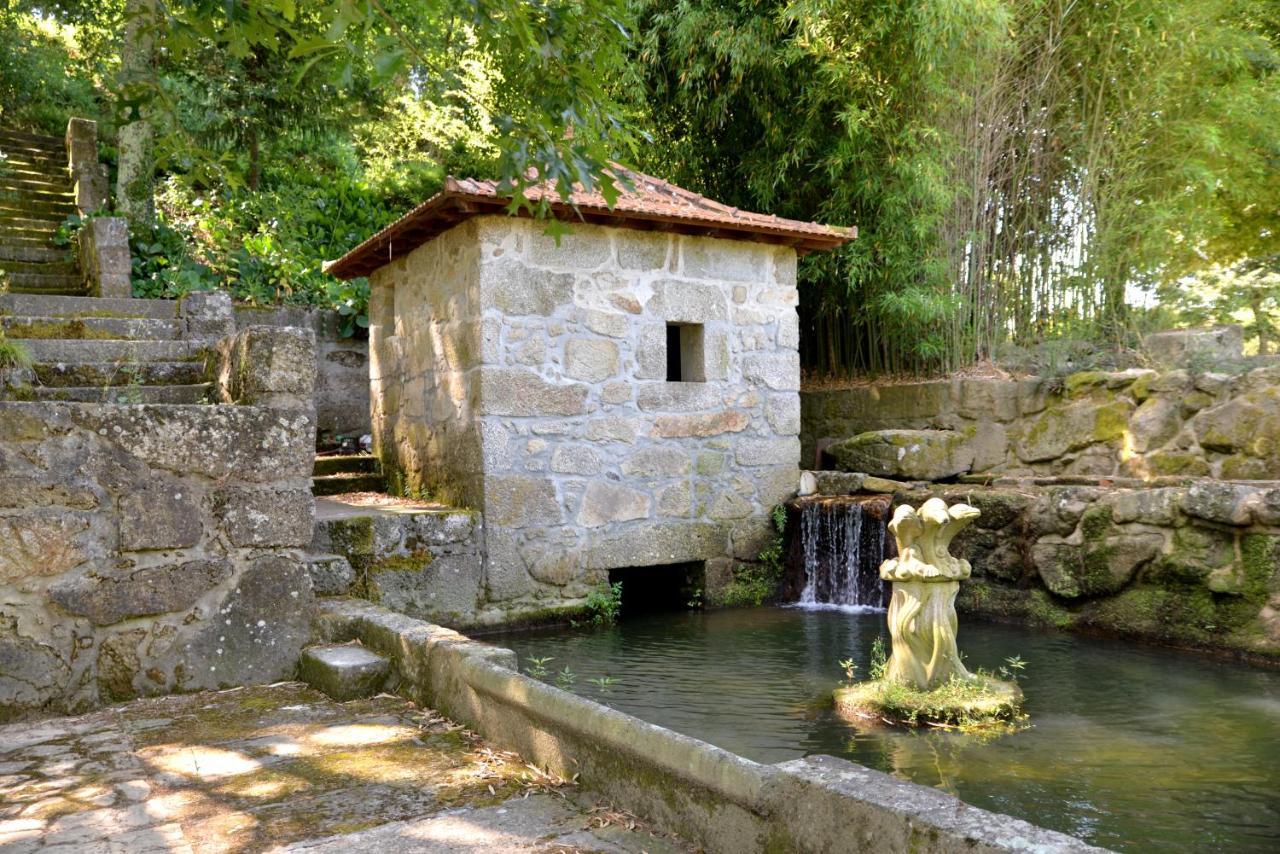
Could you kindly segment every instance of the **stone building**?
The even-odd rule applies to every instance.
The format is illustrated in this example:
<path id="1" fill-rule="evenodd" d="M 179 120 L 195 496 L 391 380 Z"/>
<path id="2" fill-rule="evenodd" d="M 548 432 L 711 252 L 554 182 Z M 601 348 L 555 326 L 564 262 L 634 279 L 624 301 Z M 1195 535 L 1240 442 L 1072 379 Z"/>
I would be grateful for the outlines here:
<path id="1" fill-rule="evenodd" d="M 473 579 L 476 612 L 456 615 L 461 623 L 491 622 L 572 604 L 606 579 L 630 578 L 626 595 L 692 583 L 714 600 L 738 561 L 754 559 L 769 533 L 769 511 L 796 491 L 800 455 L 797 254 L 836 247 L 852 238 L 853 231 L 739 211 L 642 174 L 628 173 L 632 185 L 611 209 L 598 194 L 579 191 L 565 203 L 549 192 L 555 217 L 571 222 L 571 232 L 556 241 L 537 220 L 509 216 L 494 183 L 449 179 L 444 190 L 328 267 L 335 276 L 370 278 L 370 354 L 374 448 L 394 485 L 483 513 L 485 577 Z"/>

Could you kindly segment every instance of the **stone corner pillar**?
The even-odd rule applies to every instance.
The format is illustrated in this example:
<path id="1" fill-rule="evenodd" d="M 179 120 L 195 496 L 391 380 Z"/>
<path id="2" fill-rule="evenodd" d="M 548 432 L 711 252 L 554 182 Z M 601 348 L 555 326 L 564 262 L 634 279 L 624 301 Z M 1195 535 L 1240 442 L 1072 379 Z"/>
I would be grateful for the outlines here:
<path id="1" fill-rule="evenodd" d="M 96 217 L 87 220 L 77 235 L 77 252 L 88 295 L 107 298 L 130 298 L 132 294 L 128 221 L 118 217 Z"/>
<path id="2" fill-rule="evenodd" d="M 81 216 L 85 216 L 103 207 L 108 201 L 108 181 L 106 166 L 99 163 L 97 147 L 97 123 L 93 120 L 72 117 L 68 122 L 65 135 L 65 142 L 68 158 L 68 167 L 73 183 L 76 207 Z"/>

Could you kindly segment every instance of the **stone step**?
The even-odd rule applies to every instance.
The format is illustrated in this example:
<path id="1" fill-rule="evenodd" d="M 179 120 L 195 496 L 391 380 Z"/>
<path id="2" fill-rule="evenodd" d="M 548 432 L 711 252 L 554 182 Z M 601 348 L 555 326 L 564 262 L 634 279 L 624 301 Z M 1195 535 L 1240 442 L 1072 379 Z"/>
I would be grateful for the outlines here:
<path id="1" fill-rule="evenodd" d="M 34 232 L 51 236 L 67 218 L 55 218 L 55 216 L 33 216 L 29 214 L 21 214 L 14 211 L 0 211 L 0 234 L 5 234 L 25 232 Z"/>
<path id="2" fill-rule="evenodd" d="M 353 455 L 341 455 L 317 456 L 314 464 L 313 475 L 322 476 L 343 473 L 375 473 L 378 467 L 376 458 L 367 454 L 357 454 Z"/>
<path id="3" fill-rule="evenodd" d="M 10 272 L 5 275 L 4 279 L 7 283 L 10 292 L 19 293 L 76 293 L 84 290 L 84 282 L 78 274 L 72 275 L 62 273 L 50 274 L 23 272 Z"/>
<path id="4" fill-rule="evenodd" d="M 44 296 L 63 296 L 80 297 L 89 296 L 88 288 L 83 285 L 59 287 L 47 286 L 36 287 L 19 285 L 17 286 L 0 283 L 0 293 L 7 293 L 17 295 Z"/>
<path id="5" fill-rule="evenodd" d="M 70 172 L 64 161 L 60 166 L 52 169 L 20 163 L 16 163 L 10 158 L 0 160 L 0 177 L 7 177 L 12 176 L 44 180 L 49 179 L 56 179 L 66 183 L 70 183 Z"/>
<path id="6" fill-rule="evenodd" d="M 112 362 L 92 363 L 83 362 L 79 363 L 38 363 L 33 366 L 36 381 L 46 387 L 56 387 L 60 388 L 126 386 L 136 382 L 144 386 L 189 386 L 205 384 L 207 375 L 203 362 L 150 362 L 134 365 L 124 365 Z"/>
<path id="7" fill-rule="evenodd" d="M 74 254 L 68 249 L 59 247 L 20 245 L 7 244 L 3 242 L 4 238 L 0 235 L 0 267 L 4 267 L 7 262 L 74 262 L 75 258 Z"/>
<path id="8" fill-rule="evenodd" d="M 60 140 L 49 141 L 33 138 L 28 138 L 0 135 L 0 151 L 10 157 L 28 154 L 50 158 L 60 158 L 65 166 L 67 158 L 65 144 Z"/>
<path id="9" fill-rule="evenodd" d="M 10 185 L 0 179 L 0 198 L 21 203 L 57 203 L 64 202 L 74 204 L 74 193 L 65 187 L 53 189 L 39 189 Z"/>
<path id="10" fill-rule="evenodd" d="M 57 261 L 32 261 L 0 260 L 0 269 L 11 275 L 20 274 L 67 276 L 79 279 L 80 275 L 78 266 L 71 258 Z"/>
<path id="11" fill-rule="evenodd" d="M 24 395 L 34 400 L 95 403 L 188 405 L 212 403 L 215 392 L 213 383 L 206 383 L 186 385 L 144 385 L 127 382 L 115 385 L 93 386 L 45 386 L 37 385 L 24 389 Z"/>
<path id="12" fill-rule="evenodd" d="M 312 580 L 314 592 L 318 595 L 344 595 L 349 591 L 355 580 L 355 573 L 347 558 L 334 554 L 305 554 L 302 559 Z"/>
<path id="13" fill-rule="evenodd" d="M 389 660 L 360 645 L 354 644 L 313 646 L 302 650 L 299 666 L 299 674 L 302 680 L 336 701 L 343 702 L 372 696 L 381 690 L 390 672 Z"/>
<path id="14" fill-rule="evenodd" d="M 178 318 L 178 302 L 171 300 L 147 299 L 119 299 L 92 297 L 29 296 L 0 294 L 0 312 L 17 316 L 44 317 L 127 317 L 165 320 Z"/>
<path id="15" fill-rule="evenodd" d="M 343 473 L 312 477 L 312 495 L 321 496 L 336 495 L 359 492 L 385 492 L 384 480 L 380 474 L 372 473 Z"/>
<path id="16" fill-rule="evenodd" d="M 118 363 L 126 366 L 135 363 L 187 361 L 203 360 L 206 349 L 195 342 L 177 341 L 81 340 L 52 340 L 30 339 L 24 342 L 34 361 L 44 364 L 55 363 Z"/>
<path id="17" fill-rule="evenodd" d="M 37 248 L 54 249 L 59 248 L 54 243 L 54 228 L 44 232 L 32 230 L 6 230 L 0 227 L 0 245 L 17 248 Z"/>
<path id="18" fill-rule="evenodd" d="M 65 143 L 62 137 L 45 134 L 39 134 L 21 130 L 8 128 L 0 128 L 0 144 L 11 142 L 61 149 L 65 148 Z"/>
<path id="19" fill-rule="evenodd" d="M 11 177 L 23 178 L 54 182 L 67 186 L 71 185 L 71 174 L 64 161 L 44 160 L 21 156 L 10 156 L 0 159 L 0 180 Z"/>
<path id="20" fill-rule="evenodd" d="M 18 191 L 51 192 L 74 196 L 74 191 L 68 176 L 52 176 L 34 172 L 12 172 L 0 171 L 0 189 Z"/>
<path id="21" fill-rule="evenodd" d="M 15 200 L 4 195 L 0 195 L 0 215 L 6 212 L 32 218 L 46 219 L 57 218 L 59 223 L 68 216 L 78 212 L 73 201 L 69 196 L 66 200 L 35 200 L 25 199 Z"/>
<path id="22" fill-rule="evenodd" d="M 98 317 L 0 316 L 0 326 L 11 339 L 72 339 L 79 340 L 102 339 L 127 340 L 175 340 L 182 336 L 183 325 L 178 319 L 167 320 L 136 318 Z"/>

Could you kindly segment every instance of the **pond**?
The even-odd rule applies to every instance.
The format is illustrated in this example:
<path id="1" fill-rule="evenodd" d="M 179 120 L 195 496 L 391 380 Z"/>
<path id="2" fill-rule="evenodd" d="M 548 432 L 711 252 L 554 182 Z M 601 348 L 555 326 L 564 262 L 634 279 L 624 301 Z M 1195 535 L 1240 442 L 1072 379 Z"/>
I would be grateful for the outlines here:
<path id="1" fill-rule="evenodd" d="M 994 669 L 1013 654 L 1028 662 L 1021 680 L 1032 728 L 994 738 L 948 732 L 858 729 L 819 706 L 843 677 L 838 661 L 852 656 L 864 676 L 873 638 L 886 635 L 884 614 L 835 609 L 764 608 L 637 616 L 609 629 L 519 633 L 490 638 L 516 650 L 526 671 L 534 657 L 549 658 L 547 682 L 566 666 L 574 676 L 570 689 L 645 720 L 706 741 L 764 764 L 820 753 L 840 756 L 918 783 L 944 789 L 969 802 L 1122 851 L 1280 851 L 1280 672 L 1101 640 L 980 623 L 961 623 L 960 643 L 967 665 Z M 601 677 L 615 680 L 602 688 Z"/>

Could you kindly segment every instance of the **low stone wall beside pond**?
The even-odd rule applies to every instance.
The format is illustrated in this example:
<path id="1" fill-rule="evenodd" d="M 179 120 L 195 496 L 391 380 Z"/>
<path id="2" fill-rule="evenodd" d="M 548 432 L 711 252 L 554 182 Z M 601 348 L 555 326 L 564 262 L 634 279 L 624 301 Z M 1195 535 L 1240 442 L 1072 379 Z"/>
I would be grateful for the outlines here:
<path id="1" fill-rule="evenodd" d="M 993 486 L 913 486 L 850 474 L 819 473 L 817 479 L 820 492 L 893 491 L 895 503 L 920 504 L 932 494 L 978 507 L 983 512 L 974 525 L 956 538 L 951 551 L 973 563 L 973 579 L 962 583 L 957 609 L 997 620 L 1098 632 L 1199 649 L 1221 649 L 1280 661 L 1280 484 L 1235 484 L 1203 480 L 1181 486 L 1151 487 L 1139 485 L 1044 485 L 1010 480 Z"/>
<path id="2" fill-rule="evenodd" d="M 894 383 L 802 392 L 802 458 L 806 464 L 906 479 L 939 480 L 971 473 L 1155 477 L 1209 476 L 1229 480 L 1280 479 L 1280 364 L 1235 375 L 1184 370 L 1076 373 L 1063 378 L 997 379 L 956 379 L 917 383 Z M 825 448 L 827 465 L 820 465 L 815 454 Z"/>

